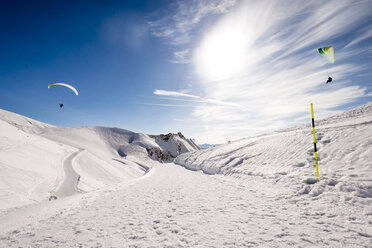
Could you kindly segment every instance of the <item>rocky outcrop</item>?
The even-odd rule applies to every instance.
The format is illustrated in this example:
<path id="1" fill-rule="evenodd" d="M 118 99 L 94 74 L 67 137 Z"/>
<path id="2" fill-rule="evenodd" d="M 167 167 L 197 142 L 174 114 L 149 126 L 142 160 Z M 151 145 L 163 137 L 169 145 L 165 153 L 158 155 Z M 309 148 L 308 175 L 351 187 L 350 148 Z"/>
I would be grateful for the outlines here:
<path id="1" fill-rule="evenodd" d="M 156 143 L 159 147 L 150 147 L 146 148 L 148 154 L 152 159 L 157 160 L 161 162 L 171 162 L 179 155 L 183 153 L 195 151 L 200 149 L 199 145 L 197 145 L 195 141 L 191 139 L 186 139 L 184 135 L 180 132 L 176 133 L 172 133 L 156 135 L 150 135 L 150 137 L 154 139 Z"/>
<path id="2" fill-rule="evenodd" d="M 166 151 L 162 151 L 162 150 L 156 147 L 152 147 L 154 148 L 146 148 L 148 154 L 151 158 L 160 162 L 171 162 L 173 161 L 175 157 L 173 157 L 170 153 Z"/>

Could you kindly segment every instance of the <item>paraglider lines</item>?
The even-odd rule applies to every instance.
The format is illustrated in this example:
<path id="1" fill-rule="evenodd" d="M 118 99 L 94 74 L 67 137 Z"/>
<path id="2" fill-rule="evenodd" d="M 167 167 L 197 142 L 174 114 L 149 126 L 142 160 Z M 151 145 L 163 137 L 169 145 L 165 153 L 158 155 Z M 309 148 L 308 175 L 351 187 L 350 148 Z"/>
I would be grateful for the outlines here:
<path id="1" fill-rule="evenodd" d="M 58 85 L 63 86 L 68 88 L 70 89 L 78 96 L 79 94 L 75 87 L 74 87 L 71 85 L 63 83 L 52 83 L 48 85 L 48 90 L 51 86 Z M 60 108 L 61 108 L 65 105 L 63 103 L 59 103 Z"/>
<path id="2" fill-rule="evenodd" d="M 311 106 L 312 122 L 313 133 L 314 145 L 314 151 L 316 166 L 316 174 L 318 178 L 319 176 L 318 162 L 317 153 L 316 141 L 315 130 L 314 114 L 313 112 L 313 105 L 311 102 Z"/>

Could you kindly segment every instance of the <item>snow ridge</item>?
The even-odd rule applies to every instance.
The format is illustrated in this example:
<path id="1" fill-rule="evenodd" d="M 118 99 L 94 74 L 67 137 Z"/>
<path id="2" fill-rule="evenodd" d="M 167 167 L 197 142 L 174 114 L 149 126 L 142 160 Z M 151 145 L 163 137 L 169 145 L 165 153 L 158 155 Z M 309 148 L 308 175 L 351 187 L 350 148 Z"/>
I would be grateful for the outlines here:
<path id="1" fill-rule="evenodd" d="M 185 152 L 196 151 L 198 147 L 195 142 L 188 140 L 181 134 L 172 134 L 168 142 L 164 142 L 159 136 L 155 136 L 133 132 L 125 129 L 104 127 L 75 127 L 69 128 L 50 125 L 10 112 L 0 109 L 0 174 L 3 178 L 0 194 L 0 210 L 12 207 L 25 205 L 43 200 L 66 196 L 80 192 L 87 192 L 137 178 L 144 175 L 151 168 L 161 162 L 170 162 L 178 155 Z M 151 156 L 148 151 L 154 149 L 164 154 L 169 154 L 169 157 Z"/>

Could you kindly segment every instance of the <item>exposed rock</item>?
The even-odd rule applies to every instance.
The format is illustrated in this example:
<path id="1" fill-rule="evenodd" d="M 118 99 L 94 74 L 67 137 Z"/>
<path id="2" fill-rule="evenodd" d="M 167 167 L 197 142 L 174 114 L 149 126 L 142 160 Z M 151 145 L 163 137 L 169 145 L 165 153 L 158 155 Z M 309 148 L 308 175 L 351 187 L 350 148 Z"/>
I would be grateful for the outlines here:
<path id="1" fill-rule="evenodd" d="M 150 135 L 151 138 L 155 139 L 156 144 L 160 147 L 147 147 L 146 149 L 148 154 L 152 159 L 157 160 L 161 162 L 171 162 L 180 154 L 193 151 L 200 150 L 199 144 L 198 146 L 193 139 L 186 139 L 184 135 L 180 132 L 177 133 L 172 133 L 156 135 Z"/>

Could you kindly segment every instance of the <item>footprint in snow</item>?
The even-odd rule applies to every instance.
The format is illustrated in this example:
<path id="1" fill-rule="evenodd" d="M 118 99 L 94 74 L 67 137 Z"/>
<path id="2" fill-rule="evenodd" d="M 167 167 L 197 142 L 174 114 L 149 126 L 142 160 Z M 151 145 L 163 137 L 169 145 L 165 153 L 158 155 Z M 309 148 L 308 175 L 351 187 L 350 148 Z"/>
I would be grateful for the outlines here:
<path id="1" fill-rule="evenodd" d="M 305 163 L 296 163 L 298 164 L 294 164 L 293 167 L 304 167 L 305 165 Z"/>
<path id="2" fill-rule="evenodd" d="M 318 182 L 318 179 L 317 178 L 313 178 L 311 177 L 306 179 L 305 178 L 304 183 L 309 184 L 309 185 L 314 184 Z"/>

